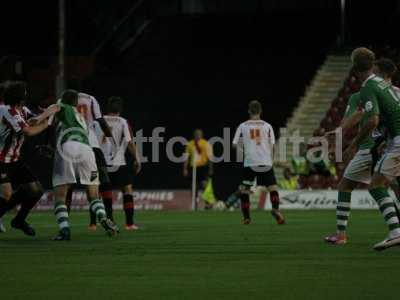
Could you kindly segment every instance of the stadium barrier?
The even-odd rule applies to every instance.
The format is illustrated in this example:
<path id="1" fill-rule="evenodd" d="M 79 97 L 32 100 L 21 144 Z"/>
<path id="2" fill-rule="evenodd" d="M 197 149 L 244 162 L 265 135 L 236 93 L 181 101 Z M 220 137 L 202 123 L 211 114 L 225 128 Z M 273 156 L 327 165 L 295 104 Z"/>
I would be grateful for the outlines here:
<path id="1" fill-rule="evenodd" d="M 304 190 L 284 191 L 280 191 L 280 197 L 281 203 L 280 207 L 284 210 L 294 209 L 301 210 L 324 209 L 336 209 L 338 194 L 338 190 Z M 351 205 L 352 209 L 377 209 L 377 206 L 374 200 L 370 195 L 367 190 L 356 190 L 352 192 Z M 266 193 L 258 191 L 254 193 L 252 200 L 252 207 L 258 207 L 262 206 L 266 210 L 271 210 L 271 203 L 268 201 Z M 396 199 L 395 195 L 391 191 L 391 196 Z"/>
<path id="2" fill-rule="evenodd" d="M 193 209 L 192 204 L 191 190 L 138 190 L 134 192 L 135 209 L 140 210 L 164 210 L 189 211 Z M 284 210 L 336 209 L 338 190 L 297 190 L 291 191 L 281 190 L 280 195 L 281 203 L 280 207 Z M 352 194 L 351 204 L 353 209 L 377 209 L 376 203 L 366 190 L 355 190 Z M 258 209 L 271 210 L 271 204 L 268 200 L 268 194 L 258 189 L 251 195 L 251 205 L 252 209 Z M 81 190 L 76 190 L 73 195 L 71 210 L 88 210 L 88 205 L 85 192 Z M 44 194 L 35 209 L 41 211 L 53 210 L 54 206 L 52 191 Z M 118 210 L 122 210 L 122 194 L 114 191 L 113 196 L 114 209 Z M 391 196 L 395 197 L 394 193 L 391 192 Z"/>
<path id="3" fill-rule="evenodd" d="M 135 204 L 135 209 L 142 210 L 175 210 L 188 211 L 192 209 L 191 192 L 188 190 L 138 190 L 133 193 Z M 74 210 L 88 210 L 88 204 L 86 194 L 83 190 L 76 190 L 73 194 L 71 209 Z M 54 210 L 54 204 L 52 192 L 48 191 L 43 196 L 37 205 L 35 209 L 41 211 Z M 118 192 L 113 192 L 113 208 L 117 210 L 122 210 L 122 194 Z"/>

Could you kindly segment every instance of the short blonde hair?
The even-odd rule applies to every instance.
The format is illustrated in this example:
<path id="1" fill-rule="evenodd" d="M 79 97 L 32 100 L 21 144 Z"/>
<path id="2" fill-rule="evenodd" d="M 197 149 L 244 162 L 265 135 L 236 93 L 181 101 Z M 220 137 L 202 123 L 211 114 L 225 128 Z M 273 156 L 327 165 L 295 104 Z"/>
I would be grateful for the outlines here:
<path id="1" fill-rule="evenodd" d="M 365 47 L 360 47 L 355 49 L 354 49 L 351 55 L 351 60 L 353 65 L 353 69 L 358 72 L 364 72 L 368 71 L 373 68 L 375 59 L 375 55 L 374 52 L 369 49 Z"/>

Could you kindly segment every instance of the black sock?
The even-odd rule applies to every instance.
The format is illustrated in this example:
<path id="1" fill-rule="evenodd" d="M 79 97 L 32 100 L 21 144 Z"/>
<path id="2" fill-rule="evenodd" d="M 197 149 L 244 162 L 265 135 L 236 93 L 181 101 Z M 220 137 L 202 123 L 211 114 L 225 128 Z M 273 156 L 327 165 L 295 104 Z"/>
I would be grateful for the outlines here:
<path id="1" fill-rule="evenodd" d="M 10 199 L 7 202 L 4 198 L 0 198 L 0 217 L 2 217 L 6 212 L 11 210 L 23 202 L 23 201 L 27 196 L 27 194 L 22 190 L 16 190 L 18 191 L 14 192 Z"/>
<path id="2" fill-rule="evenodd" d="M 271 204 L 273 209 L 278 210 L 279 210 L 279 206 L 280 202 L 279 193 L 276 191 L 271 191 L 270 194 L 270 198 Z"/>
<path id="3" fill-rule="evenodd" d="M 12 209 L 12 206 L 11 199 L 7 201 L 4 198 L 0 197 L 0 218 L 3 217 L 4 214 L 11 209 Z"/>
<path id="4" fill-rule="evenodd" d="M 20 209 L 14 219 L 18 222 L 24 222 L 30 212 L 41 198 L 43 194 L 43 192 L 42 191 L 38 191 L 38 192 L 24 197 L 26 198 L 22 200 L 22 203 Z"/>
<path id="5" fill-rule="evenodd" d="M 245 219 L 250 219 L 250 198 L 249 194 L 245 193 L 242 193 L 240 196 L 241 204 L 241 208 L 244 220 Z"/>
<path id="6" fill-rule="evenodd" d="M 133 221 L 134 215 L 134 204 L 133 195 L 127 194 L 126 193 L 123 197 L 123 204 L 126 220 L 126 225 L 130 225 L 134 224 L 134 219 Z"/>
<path id="7" fill-rule="evenodd" d="M 96 225 L 97 221 L 96 214 L 90 210 L 89 209 L 90 219 L 90 225 Z"/>
<path id="8" fill-rule="evenodd" d="M 103 198 L 103 201 L 107 217 L 108 218 L 113 221 L 114 221 L 113 216 L 113 207 L 112 198 L 106 197 L 108 198 Z"/>
<path id="9" fill-rule="evenodd" d="M 72 202 L 73 193 L 73 189 L 71 188 L 70 188 L 67 193 L 66 199 L 66 203 L 67 209 L 68 214 L 70 214 Z"/>
<path id="10" fill-rule="evenodd" d="M 105 182 L 100 185 L 100 187 L 101 197 L 103 201 L 104 206 L 107 218 L 113 221 L 114 221 L 113 214 L 113 187 L 111 183 L 109 182 Z"/>

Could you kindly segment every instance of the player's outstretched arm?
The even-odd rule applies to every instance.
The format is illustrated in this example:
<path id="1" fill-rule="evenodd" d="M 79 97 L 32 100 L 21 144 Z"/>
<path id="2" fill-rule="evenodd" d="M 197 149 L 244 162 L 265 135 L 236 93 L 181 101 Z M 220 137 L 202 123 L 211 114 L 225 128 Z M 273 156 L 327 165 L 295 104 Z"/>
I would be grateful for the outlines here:
<path id="1" fill-rule="evenodd" d="M 345 161 L 349 161 L 352 157 L 360 142 L 369 136 L 371 136 L 373 131 L 378 127 L 380 118 L 379 119 L 379 115 L 375 114 L 370 116 L 366 124 L 362 127 L 357 135 L 353 140 L 349 147 L 346 150 L 343 156 Z"/>
<path id="2" fill-rule="evenodd" d="M 132 141 L 131 140 L 128 144 L 127 148 L 129 152 L 132 156 L 134 160 L 136 174 L 140 173 L 141 169 L 141 163 L 137 149 L 135 143 Z"/>
<path id="3" fill-rule="evenodd" d="M 341 126 L 344 133 L 349 130 L 353 128 L 358 125 L 358 124 L 361 120 L 364 114 L 364 112 L 363 110 L 359 110 L 354 113 L 354 114 L 347 118 L 343 119 Z"/>
<path id="4" fill-rule="evenodd" d="M 22 130 L 23 133 L 28 136 L 34 136 L 41 133 L 43 131 L 48 127 L 48 122 L 41 122 L 36 125 L 32 126 L 25 126 Z"/>
<path id="5" fill-rule="evenodd" d="M 52 104 L 54 105 L 50 105 L 43 113 L 38 116 L 34 118 L 38 123 L 40 123 L 59 112 L 60 110 L 61 109 L 59 104 Z"/>
<path id="6" fill-rule="evenodd" d="M 364 114 L 364 112 L 363 110 L 359 110 L 355 112 L 349 117 L 344 117 L 339 127 L 333 130 L 329 131 L 325 133 L 325 136 L 335 135 L 338 129 L 340 127 L 345 135 L 347 131 L 352 129 L 358 125 L 362 118 Z"/>
<path id="7" fill-rule="evenodd" d="M 99 124 L 105 136 L 111 138 L 111 140 L 115 147 L 117 147 L 117 144 L 115 139 L 113 135 L 112 136 L 112 131 L 106 120 L 105 121 L 104 117 L 99 117 L 101 118 L 97 118 L 96 120 Z"/>
<path id="8" fill-rule="evenodd" d="M 356 137 L 353 142 L 354 144 L 358 145 L 361 141 L 369 136 L 371 136 L 373 131 L 378 127 L 379 123 L 380 120 L 379 115 L 372 115 L 368 120 L 366 124 L 361 129 L 359 133 Z"/>
<path id="9" fill-rule="evenodd" d="M 112 131 L 106 120 L 102 117 L 95 120 L 99 123 L 100 127 L 104 133 L 106 137 L 112 137 Z"/>

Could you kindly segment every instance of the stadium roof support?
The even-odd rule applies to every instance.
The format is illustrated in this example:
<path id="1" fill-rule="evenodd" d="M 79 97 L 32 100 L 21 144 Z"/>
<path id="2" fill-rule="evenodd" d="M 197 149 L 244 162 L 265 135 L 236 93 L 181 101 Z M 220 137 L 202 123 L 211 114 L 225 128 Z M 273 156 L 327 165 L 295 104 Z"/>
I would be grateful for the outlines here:
<path id="1" fill-rule="evenodd" d="M 341 23 L 340 38 L 340 42 L 341 46 L 345 46 L 344 45 L 346 41 L 345 31 L 346 19 L 345 13 L 347 12 L 345 11 L 346 5 L 346 0 L 340 0 L 341 12 Z"/>
<path id="2" fill-rule="evenodd" d="M 65 0 L 59 0 L 59 33 L 58 42 L 59 46 L 58 52 L 59 50 L 58 57 L 58 73 L 56 81 L 56 92 L 57 96 L 61 94 L 61 93 L 64 89 L 65 85 L 65 33 L 66 29 L 65 16 Z"/>

